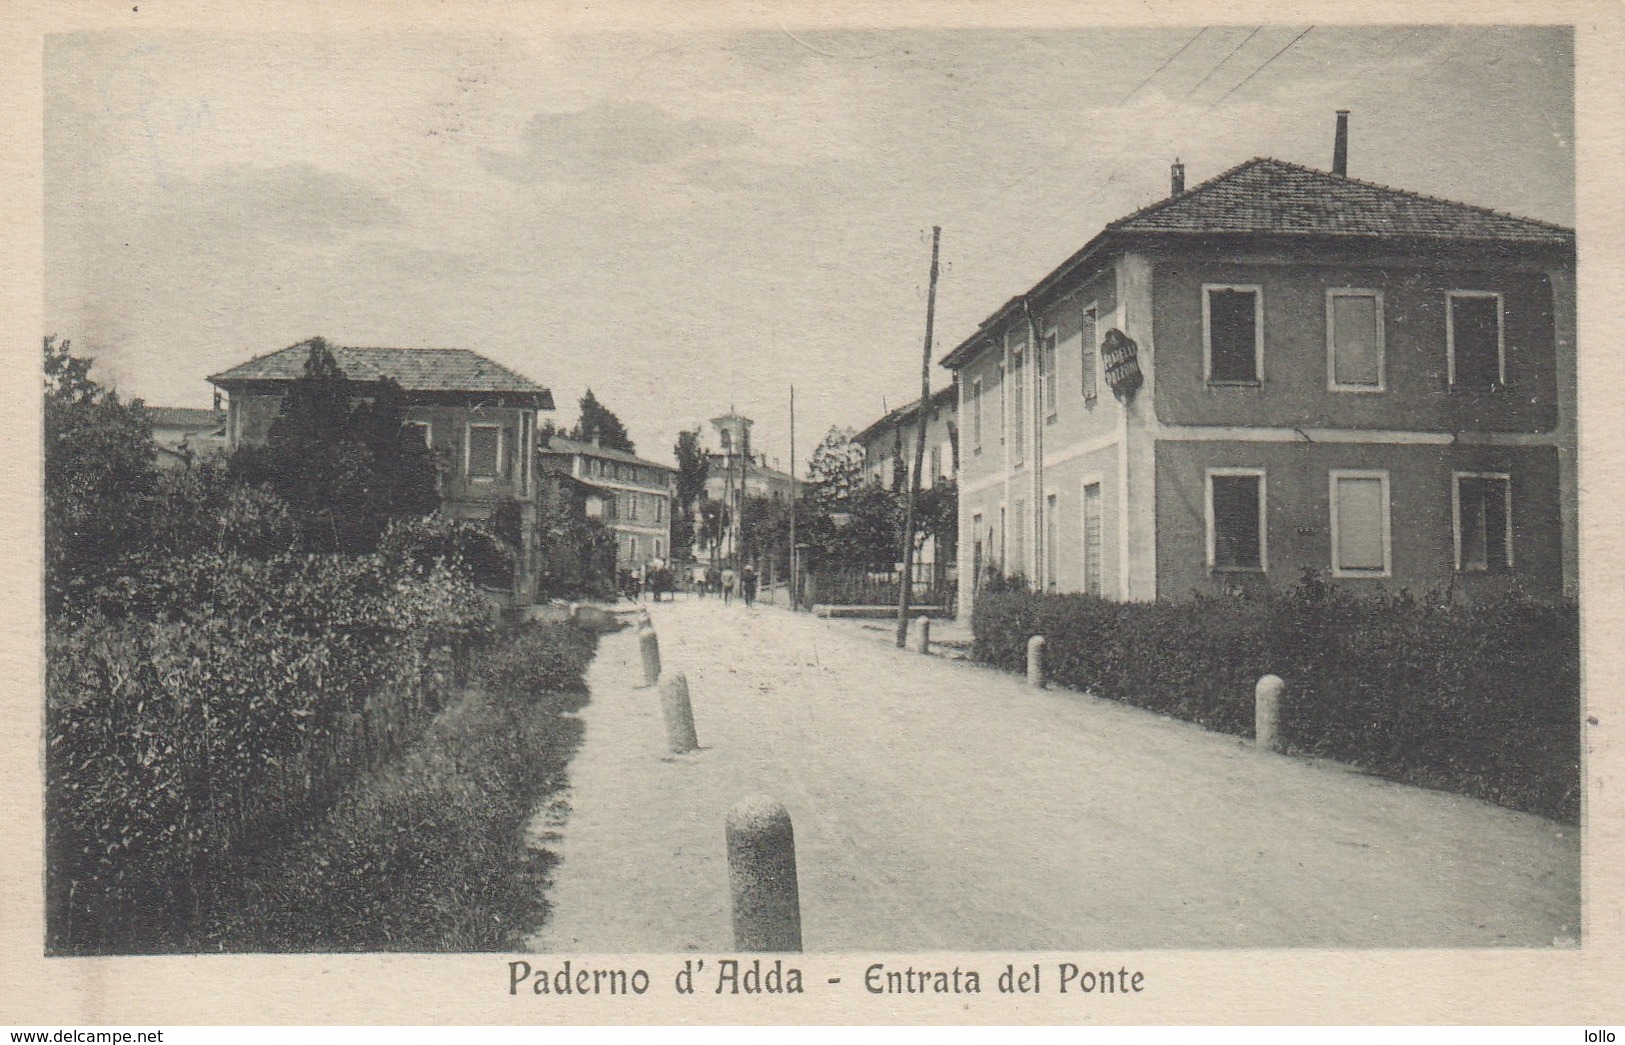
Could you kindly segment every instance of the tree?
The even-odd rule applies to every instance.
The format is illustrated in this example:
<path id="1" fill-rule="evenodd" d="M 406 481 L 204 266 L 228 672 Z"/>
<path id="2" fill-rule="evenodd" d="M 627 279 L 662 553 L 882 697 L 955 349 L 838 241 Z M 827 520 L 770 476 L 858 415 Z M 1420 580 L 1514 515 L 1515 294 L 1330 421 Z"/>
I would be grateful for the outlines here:
<path id="1" fill-rule="evenodd" d="M 864 451 L 862 446 L 854 441 L 852 430 L 832 427 L 822 442 L 814 449 L 809 462 L 809 477 L 810 493 L 814 501 L 823 506 L 830 506 L 843 502 L 863 484 Z"/>
<path id="2" fill-rule="evenodd" d="M 433 453 L 418 438 L 404 437 L 405 396 L 397 383 L 388 379 L 373 384 L 349 381 L 323 339 L 313 339 L 302 377 L 292 383 L 263 446 L 239 448 L 230 462 L 233 475 L 249 483 L 264 484 L 290 504 L 298 515 L 305 546 L 320 551 L 365 552 L 372 551 L 392 520 L 426 516 L 440 506 Z"/>
<path id="3" fill-rule="evenodd" d="M 697 429 L 681 432 L 674 447 L 674 456 L 678 467 L 676 481 L 676 503 L 672 521 L 672 558 L 679 561 L 692 558 L 695 535 L 695 520 L 699 502 L 703 499 L 709 471 L 709 457 L 700 443 L 701 431 Z"/>
<path id="4" fill-rule="evenodd" d="M 580 417 L 570 437 L 581 442 L 592 442 L 596 435 L 602 447 L 622 451 L 630 454 L 635 453 L 635 448 L 625 427 L 615 414 L 597 400 L 589 388 L 580 401 Z"/>
<path id="5" fill-rule="evenodd" d="M 123 403 L 115 391 L 106 390 L 88 377 L 94 360 L 72 356 L 70 341 L 44 337 L 44 515 L 46 604 L 49 613 L 58 613 L 73 593 L 104 580 L 128 554 L 147 547 L 148 521 L 157 478 L 150 419 L 140 400 Z"/>

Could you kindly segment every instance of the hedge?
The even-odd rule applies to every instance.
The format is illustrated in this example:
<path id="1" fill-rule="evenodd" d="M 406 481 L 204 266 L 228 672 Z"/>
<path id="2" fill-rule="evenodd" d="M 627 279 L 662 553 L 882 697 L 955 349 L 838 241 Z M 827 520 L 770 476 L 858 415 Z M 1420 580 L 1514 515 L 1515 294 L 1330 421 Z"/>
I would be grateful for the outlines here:
<path id="1" fill-rule="evenodd" d="M 993 593 L 977 598 L 973 619 L 976 658 L 1010 671 L 1024 671 L 1027 639 L 1044 634 L 1047 674 L 1057 683 L 1241 736 L 1253 734 L 1253 689 L 1259 675 L 1275 673 L 1289 682 L 1280 731 L 1290 750 L 1338 759 L 1392 779 L 1454 791 L 1574 824 L 1579 816 L 1579 623 L 1576 605 L 1544 605 L 1513 596 L 1467 604 L 1416 601 L 1406 596 L 1360 599 L 1311 581 L 1288 595 L 1264 601 L 1204 598 L 1180 603 L 1115 603 L 1084 595 Z"/>
<path id="2" fill-rule="evenodd" d="M 85 597 L 79 616 L 47 631 L 47 947 L 53 954 L 173 950 L 207 918 L 242 857 L 331 801 L 344 781 L 408 743 L 453 689 L 461 649 L 490 630 L 489 614 L 466 578 L 441 567 L 398 569 L 377 556 L 281 556 L 269 560 L 203 555 L 150 563 Z"/>

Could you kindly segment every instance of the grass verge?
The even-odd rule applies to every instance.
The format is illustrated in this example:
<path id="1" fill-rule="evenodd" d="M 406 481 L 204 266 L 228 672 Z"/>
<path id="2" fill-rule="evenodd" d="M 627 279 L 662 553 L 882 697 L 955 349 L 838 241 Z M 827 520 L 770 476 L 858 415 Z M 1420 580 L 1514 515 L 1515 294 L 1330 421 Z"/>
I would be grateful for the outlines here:
<path id="1" fill-rule="evenodd" d="M 519 626 L 478 657 L 473 682 L 437 716 L 419 743 L 393 762 L 359 780 L 308 833 L 257 859 L 246 869 L 237 906 L 213 927 L 207 949 L 233 951 L 400 951 L 433 952 L 502 951 L 516 948 L 546 917 L 545 877 L 553 856 L 527 847 L 523 829 L 534 811 L 563 784 L 566 768 L 581 739 L 582 724 L 573 716 L 588 700 L 582 677 L 596 647 L 597 635 L 568 623 Z"/>

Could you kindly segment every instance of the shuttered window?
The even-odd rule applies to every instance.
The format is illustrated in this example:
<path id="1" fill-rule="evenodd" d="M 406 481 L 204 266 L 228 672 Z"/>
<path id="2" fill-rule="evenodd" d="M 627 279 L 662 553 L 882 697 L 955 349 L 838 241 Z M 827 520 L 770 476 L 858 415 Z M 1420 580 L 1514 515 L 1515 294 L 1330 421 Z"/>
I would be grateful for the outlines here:
<path id="1" fill-rule="evenodd" d="M 1502 332 L 1502 302 L 1500 294 L 1478 291 L 1452 291 L 1448 296 L 1447 334 L 1449 357 L 1449 381 L 1453 388 L 1485 390 L 1505 384 Z"/>
<path id="2" fill-rule="evenodd" d="M 1338 289 L 1328 292 L 1328 327 L 1330 386 L 1334 391 L 1380 391 L 1384 386 L 1384 347 L 1381 294 L 1375 291 Z"/>
<path id="3" fill-rule="evenodd" d="M 1098 353 L 1097 310 L 1093 307 L 1083 310 L 1080 334 L 1081 391 L 1086 403 L 1093 403 L 1098 397 Z"/>
<path id="4" fill-rule="evenodd" d="M 1456 568 L 1462 572 L 1498 572 L 1511 568 L 1513 561 L 1511 514 L 1511 483 L 1509 473 L 1458 473 L 1453 477 L 1455 506 Z"/>
<path id="5" fill-rule="evenodd" d="M 1391 572 L 1390 551 L 1388 478 L 1386 472 L 1362 471 L 1334 471 L 1331 475 L 1331 528 L 1333 548 L 1333 575 L 1338 576 L 1387 576 Z"/>
<path id="6" fill-rule="evenodd" d="M 502 448 L 501 429 L 498 425 L 475 424 L 468 427 L 467 474 L 474 478 L 495 478 L 501 475 L 501 452 Z"/>
<path id="7" fill-rule="evenodd" d="M 1214 383 L 1256 383 L 1260 381 L 1262 349 L 1260 287 L 1204 285 L 1204 315 L 1203 313 L 1207 380 Z"/>

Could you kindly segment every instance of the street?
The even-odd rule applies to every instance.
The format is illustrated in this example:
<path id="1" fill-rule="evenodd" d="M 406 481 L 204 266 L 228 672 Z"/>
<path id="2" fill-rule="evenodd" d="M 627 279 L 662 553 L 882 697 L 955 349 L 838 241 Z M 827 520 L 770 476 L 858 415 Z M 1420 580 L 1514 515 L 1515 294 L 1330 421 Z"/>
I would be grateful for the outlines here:
<path id="1" fill-rule="evenodd" d="M 1569 945 L 1579 937 L 1579 842 L 1576 828 L 1448 794 L 1391 783 L 1330 763 L 1256 753 L 1250 742 L 1070 691 L 1030 689 L 1020 678 L 973 664 L 895 650 L 885 633 L 772 608 L 688 597 L 651 607 L 666 675 L 687 675 L 701 749 L 681 757 L 667 754 L 658 691 L 645 688 L 633 630 L 605 637 L 590 673 L 585 740 L 569 771 L 569 790 L 531 824 L 537 842 L 557 852 L 548 920 L 530 942 L 537 951 L 588 953 L 727 951 L 732 944 L 723 827 L 727 808 L 749 795 L 768 794 L 785 804 L 794 821 L 805 949 L 810 952 L 1258 947 L 1456 947 Z"/>

